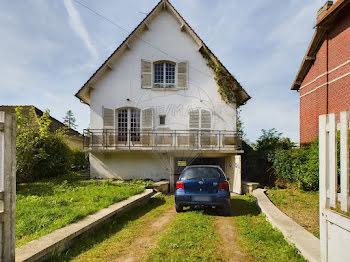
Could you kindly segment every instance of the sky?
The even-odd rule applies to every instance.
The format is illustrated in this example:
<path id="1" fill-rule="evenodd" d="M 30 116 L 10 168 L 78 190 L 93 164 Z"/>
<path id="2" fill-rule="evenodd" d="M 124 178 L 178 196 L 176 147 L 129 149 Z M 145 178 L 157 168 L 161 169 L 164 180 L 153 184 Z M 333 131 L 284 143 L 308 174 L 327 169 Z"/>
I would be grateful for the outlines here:
<path id="1" fill-rule="evenodd" d="M 261 135 L 261 129 L 275 128 L 286 137 L 290 137 L 295 142 L 299 142 L 299 93 L 290 89 L 313 34 L 317 10 L 324 4 L 325 0 L 252 0 L 248 1 L 234 0 L 172 0 L 170 1 L 196 32 L 241 84 L 252 98 L 240 109 L 245 133 L 252 143 Z M 52 116 L 61 121 L 68 110 L 72 110 L 76 118 L 79 132 L 89 127 L 89 107 L 78 100 L 74 95 L 96 70 L 119 45 L 127 37 L 128 33 L 103 19 L 72 0 L 28 0 L 24 1 L 2 0 L 0 4 L 0 59 L 0 105 L 34 105 L 43 110 L 49 109 Z M 82 3 L 131 32 L 152 8 L 157 4 L 159 0 L 78 0 Z"/>

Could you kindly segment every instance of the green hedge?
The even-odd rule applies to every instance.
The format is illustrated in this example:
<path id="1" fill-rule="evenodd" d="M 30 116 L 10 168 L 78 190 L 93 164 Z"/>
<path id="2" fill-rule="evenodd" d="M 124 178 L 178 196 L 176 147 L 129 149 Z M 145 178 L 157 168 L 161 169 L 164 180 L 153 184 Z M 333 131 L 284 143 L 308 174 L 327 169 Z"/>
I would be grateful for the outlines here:
<path id="1" fill-rule="evenodd" d="M 72 164 L 71 168 L 73 171 L 77 171 L 86 170 L 87 168 L 87 158 L 86 160 L 87 154 L 79 149 L 73 149 L 72 152 Z"/>
<path id="2" fill-rule="evenodd" d="M 261 130 L 262 132 L 261 136 L 257 139 L 256 143 L 250 145 L 244 142 L 243 147 L 244 153 L 242 157 L 242 179 L 250 181 L 259 182 L 263 186 L 275 186 L 276 177 L 273 167 L 272 169 L 275 153 L 284 150 L 288 150 L 296 146 L 289 138 L 282 137 L 282 133 L 273 128 L 268 130 Z"/>
<path id="3" fill-rule="evenodd" d="M 33 107 L 28 114 L 23 113 L 23 109 L 20 107 L 16 108 L 18 129 L 16 141 L 17 169 L 17 183 L 28 182 L 32 182 L 48 178 L 58 177 L 66 174 L 71 170 L 78 171 L 85 168 L 85 153 L 77 150 L 72 151 L 64 141 L 65 136 L 65 129 L 59 130 L 53 133 L 50 131 L 49 127 L 51 123 L 49 112 L 48 110 L 41 117 L 37 117 Z"/>
<path id="4" fill-rule="evenodd" d="M 297 185 L 300 189 L 315 191 L 319 189 L 319 140 L 315 139 L 309 146 L 298 148 L 294 148 L 287 150 L 282 150 L 276 151 L 273 157 L 273 166 L 274 172 L 279 182 L 285 182 Z M 338 150 L 337 155 L 338 179 L 339 181 L 340 169 L 340 137 L 338 133 L 337 150 Z"/>
<path id="5" fill-rule="evenodd" d="M 318 142 L 318 138 L 307 147 L 295 148 L 287 150 L 281 150 L 276 152 L 274 156 L 273 163 L 273 167 L 277 178 L 279 182 L 286 183 L 295 184 L 299 187 L 305 190 L 318 190 L 319 164 Z"/>

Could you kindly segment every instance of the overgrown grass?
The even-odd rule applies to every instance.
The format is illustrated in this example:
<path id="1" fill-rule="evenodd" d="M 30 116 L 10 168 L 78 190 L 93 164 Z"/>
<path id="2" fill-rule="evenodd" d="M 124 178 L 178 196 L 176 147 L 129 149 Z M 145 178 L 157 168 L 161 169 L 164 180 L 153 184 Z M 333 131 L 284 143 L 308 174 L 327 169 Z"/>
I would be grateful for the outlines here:
<path id="1" fill-rule="evenodd" d="M 270 262 L 291 261 L 307 261 L 298 254 L 295 248 L 287 243 L 282 233 L 272 228 L 271 224 L 266 220 L 264 215 L 261 214 L 256 204 L 256 199 L 252 196 L 245 195 L 233 198 L 231 203 L 232 205 L 233 220 L 239 234 L 239 238 L 240 244 L 254 261 Z"/>
<path id="2" fill-rule="evenodd" d="M 142 237 L 146 226 L 169 209 L 174 207 L 174 196 L 161 196 L 151 199 L 147 205 L 137 208 L 107 224 L 90 236 L 80 239 L 77 244 L 62 254 L 53 256 L 50 261 L 114 261 L 117 254 L 122 254 L 127 249 L 134 248 L 130 246 L 138 237 Z M 201 211 L 188 211 L 176 215 L 171 224 L 162 234 L 155 248 L 150 250 L 140 261 L 225 261 L 229 258 L 220 253 L 222 241 L 215 231 L 215 214 Z M 275 262 L 284 261 L 291 261 L 296 262 L 305 261 L 297 252 L 295 248 L 287 243 L 280 232 L 273 229 L 271 225 L 260 212 L 256 204 L 255 198 L 251 196 L 240 196 L 232 199 L 232 206 L 233 216 L 231 221 L 235 226 L 237 231 L 239 244 L 246 256 L 247 261 Z"/>
<path id="3" fill-rule="evenodd" d="M 75 245 L 65 252 L 59 255 L 55 255 L 50 261 L 114 261 L 118 252 L 125 247 L 129 247 L 131 242 L 136 238 L 142 235 L 145 229 L 145 224 L 160 216 L 174 204 L 174 198 L 170 196 L 160 195 L 149 200 L 148 204 L 134 209 L 122 216 L 105 225 L 100 229 L 89 236 L 77 241 Z"/>
<path id="4" fill-rule="evenodd" d="M 220 255 L 216 246 L 219 241 L 220 241 L 215 232 L 215 228 L 214 217 L 199 211 L 192 212 L 187 212 L 178 214 L 170 227 L 163 235 L 158 243 L 158 247 L 153 250 L 146 261 L 222 261 L 218 259 Z"/>
<path id="5" fill-rule="evenodd" d="M 124 200 L 133 195 L 143 192 L 146 184 L 141 181 L 137 181 L 125 183 L 116 183 L 108 181 L 103 182 L 95 181 L 84 182 L 73 176 L 69 176 L 64 179 L 55 179 L 51 181 L 17 185 L 16 208 L 16 247 L 20 246 L 24 244 L 80 219 L 114 203 Z"/>
<path id="6" fill-rule="evenodd" d="M 346 212 L 342 210 L 341 209 L 341 204 L 338 202 L 337 208 L 332 208 L 331 206 L 331 210 L 332 210 L 341 214 L 345 216 L 346 216 L 350 217 L 350 212 Z"/>
<path id="7" fill-rule="evenodd" d="M 300 225 L 313 234 L 319 238 L 319 196 L 318 192 L 308 191 L 304 191 L 297 189 L 268 189 L 268 196 L 273 203 L 283 212 L 290 217 Z"/>

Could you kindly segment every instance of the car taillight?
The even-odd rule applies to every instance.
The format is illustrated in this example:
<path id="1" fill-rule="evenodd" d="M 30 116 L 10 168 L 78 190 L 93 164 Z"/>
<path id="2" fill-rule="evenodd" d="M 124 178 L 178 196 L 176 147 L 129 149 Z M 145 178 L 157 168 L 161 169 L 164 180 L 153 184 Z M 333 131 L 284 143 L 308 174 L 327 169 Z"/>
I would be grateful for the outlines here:
<path id="1" fill-rule="evenodd" d="M 177 181 L 176 185 L 176 189 L 184 189 L 184 183 L 180 181 Z"/>
<path id="2" fill-rule="evenodd" d="M 219 189 L 222 190 L 228 190 L 229 189 L 229 185 L 227 181 L 223 181 L 225 182 L 221 182 L 219 185 Z"/>

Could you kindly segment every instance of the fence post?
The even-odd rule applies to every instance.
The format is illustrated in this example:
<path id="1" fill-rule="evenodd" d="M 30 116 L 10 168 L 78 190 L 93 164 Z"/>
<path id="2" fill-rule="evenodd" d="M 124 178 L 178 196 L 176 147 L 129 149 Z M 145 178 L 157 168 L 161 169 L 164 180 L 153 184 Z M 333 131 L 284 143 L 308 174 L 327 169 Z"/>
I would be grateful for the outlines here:
<path id="1" fill-rule="evenodd" d="M 327 223 L 325 215 L 325 210 L 327 206 L 327 176 L 328 164 L 327 157 L 328 145 L 327 136 L 328 138 L 327 131 L 327 115 L 320 115 L 319 118 L 319 200 L 320 222 L 319 220 L 320 226 L 320 239 L 321 261 L 323 262 L 327 261 L 328 256 L 327 237 L 328 239 L 327 228 Z"/>
<path id="2" fill-rule="evenodd" d="M 329 164 L 328 168 L 329 188 L 329 203 L 330 207 L 336 208 L 337 206 L 337 187 L 338 183 L 337 174 L 337 115 L 335 114 L 329 114 L 328 117 L 328 127 L 329 131 L 328 144 L 329 142 L 328 155 Z"/>
<path id="3" fill-rule="evenodd" d="M 16 120 L 14 115 L 0 111 L 0 191 L 2 191 L 3 201 L 2 212 L 3 210 L 2 231 L 1 241 L 2 243 L 2 249 L 1 251 L 2 261 L 9 262 L 15 261 L 15 210 L 16 170 Z"/>
<path id="4" fill-rule="evenodd" d="M 341 210 L 346 211 L 344 212 L 349 212 L 349 143 L 348 139 L 349 127 L 349 111 L 344 111 L 340 113 L 340 159 L 341 177 L 340 181 L 341 189 Z"/>

